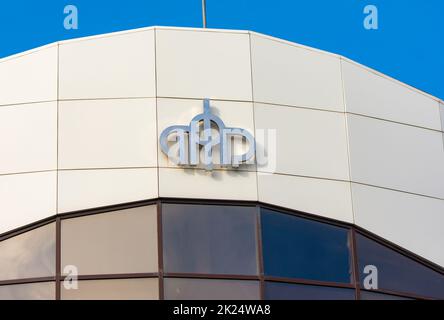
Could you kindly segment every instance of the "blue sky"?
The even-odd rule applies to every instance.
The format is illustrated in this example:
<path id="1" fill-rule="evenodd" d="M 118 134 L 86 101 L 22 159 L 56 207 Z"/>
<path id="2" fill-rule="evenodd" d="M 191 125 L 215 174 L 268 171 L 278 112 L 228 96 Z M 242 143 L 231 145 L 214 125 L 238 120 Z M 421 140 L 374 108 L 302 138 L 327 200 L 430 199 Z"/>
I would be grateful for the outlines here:
<path id="1" fill-rule="evenodd" d="M 440 0 L 207 0 L 208 14 L 208 28 L 244 29 L 260 32 L 346 56 L 427 92 L 444 99 L 444 1 Z M 3 0 L 0 4 L 0 58 L 5 56 L 59 40 L 154 25 L 201 27 L 201 0 L 129 0 L 121 1 L 99 0 L 46 0 L 42 1 L 22 0 Z M 67 4 L 76 5 L 79 11 L 79 30 L 65 30 L 63 26 L 64 15 L 63 10 Z M 369 4 L 376 5 L 379 11 L 379 29 L 370 31 L 363 27 L 364 14 L 362 9 Z"/>

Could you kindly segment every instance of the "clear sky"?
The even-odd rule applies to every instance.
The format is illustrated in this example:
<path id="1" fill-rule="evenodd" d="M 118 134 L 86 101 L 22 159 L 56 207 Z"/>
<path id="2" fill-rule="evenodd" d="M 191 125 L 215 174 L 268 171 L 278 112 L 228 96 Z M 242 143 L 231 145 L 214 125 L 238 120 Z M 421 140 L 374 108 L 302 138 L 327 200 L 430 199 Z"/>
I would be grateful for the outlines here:
<path id="1" fill-rule="evenodd" d="M 444 0 L 207 0 L 207 16 L 209 28 L 243 29 L 252 30 L 343 55 L 434 95 L 444 99 Z M 200 27 L 202 23 L 201 10 L 201 0 L 127 0 L 123 1 L 101 0 L 2 0 L 0 4 L 0 58 L 5 56 L 59 40 L 154 25 L 173 26 Z M 65 16 L 63 12 L 64 7 L 70 4 L 75 5 L 79 12 L 79 30 L 65 30 L 63 23 Z M 366 5 L 377 5 L 379 17 L 379 30 L 366 30 L 363 25 L 365 15 L 362 11 Z"/>

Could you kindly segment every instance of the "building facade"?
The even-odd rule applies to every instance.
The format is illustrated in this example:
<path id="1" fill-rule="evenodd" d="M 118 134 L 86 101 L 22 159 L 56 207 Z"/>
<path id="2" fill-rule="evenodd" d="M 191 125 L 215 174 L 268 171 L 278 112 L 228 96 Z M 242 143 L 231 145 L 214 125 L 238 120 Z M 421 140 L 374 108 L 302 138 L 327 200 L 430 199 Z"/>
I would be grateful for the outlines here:
<path id="1" fill-rule="evenodd" d="M 0 261 L 0 299 L 444 299 L 444 102 L 343 57 L 249 31 L 153 27 L 59 42 L 0 60 Z M 242 139 L 221 139 L 225 129 L 228 135 L 240 135 Z M 198 133 L 193 138 L 193 122 Z"/>

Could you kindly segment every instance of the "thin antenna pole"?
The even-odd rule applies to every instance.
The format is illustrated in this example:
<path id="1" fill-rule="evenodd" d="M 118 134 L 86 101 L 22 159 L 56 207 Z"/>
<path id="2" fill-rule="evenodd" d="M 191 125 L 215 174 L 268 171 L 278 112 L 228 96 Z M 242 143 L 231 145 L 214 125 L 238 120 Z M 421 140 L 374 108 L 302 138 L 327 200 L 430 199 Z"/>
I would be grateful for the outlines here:
<path id="1" fill-rule="evenodd" d="M 202 10 L 203 24 L 203 28 L 207 28 L 206 13 L 206 0 L 202 0 Z"/>

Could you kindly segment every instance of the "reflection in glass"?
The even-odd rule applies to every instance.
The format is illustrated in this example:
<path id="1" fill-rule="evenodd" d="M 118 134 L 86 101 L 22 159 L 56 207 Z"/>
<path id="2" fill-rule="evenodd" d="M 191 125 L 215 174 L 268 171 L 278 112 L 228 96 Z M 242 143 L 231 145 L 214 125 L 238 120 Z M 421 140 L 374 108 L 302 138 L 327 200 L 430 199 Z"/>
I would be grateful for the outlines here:
<path id="1" fill-rule="evenodd" d="M 77 267 L 79 274 L 85 275 L 127 273 L 141 273 L 158 272 L 157 223 L 157 207 L 153 206 L 140 207 L 100 214 L 62 220 L 62 271 L 66 265 L 72 265 Z"/>
<path id="2" fill-rule="evenodd" d="M 375 292 L 369 291 L 360 290 L 360 299 L 363 300 L 414 300 L 404 297 L 403 297 L 392 295 Z"/>
<path id="3" fill-rule="evenodd" d="M 0 280 L 5 280 L 29 278 L 55 276 L 55 253 L 56 255 L 55 242 L 56 238 L 55 233 L 55 222 L 47 225 L 40 227 L 0 242 Z"/>
<path id="4" fill-rule="evenodd" d="M 225 300 L 256 300 L 260 299 L 259 281 L 241 280 L 200 279 L 167 278 L 164 278 L 164 289 L 165 299 L 172 300 Z"/>
<path id="5" fill-rule="evenodd" d="M 262 238 L 265 274 L 272 276 L 347 283 L 351 283 L 351 267 L 349 249 L 349 234 L 347 229 L 326 224 L 265 209 L 261 209 Z"/>
<path id="6" fill-rule="evenodd" d="M 8 285 L 4 285 L 0 286 L 0 300 L 55 300 L 55 286 L 54 282 L 41 282 L 39 283 L 18 284 Z"/>
<path id="7" fill-rule="evenodd" d="M 159 282 L 158 278 L 137 278 L 133 279 L 124 279 L 102 280 L 79 280 L 77 289 L 65 289 L 62 281 L 61 288 L 61 296 L 62 300 L 157 300 L 159 296 Z"/>
<path id="8" fill-rule="evenodd" d="M 403 255 L 357 233 L 356 237 L 361 286 L 363 286 L 365 277 L 369 275 L 364 273 L 365 266 L 371 265 L 377 267 L 378 288 L 393 291 L 411 293 L 425 297 L 438 298 L 444 299 L 444 275 L 437 272 Z"/>
<path id="9" fill-rule="evenodd" d="M 265 282 L 265 299 L 270 300 L 355 300 L 355 290 L 348 288 L 342 288 L 319 286 L 284 283 L 276 282 Z"/>
<path id="10" fill-rule="evenodd" d="M 250 275 L 257 274 L 256 219 L 256 211 L 254 207 L 175 204 L 162 204 L 162 210 L 164 261 L 165 272 L 199 273 L 212 274 L 229 274 Z"/>

